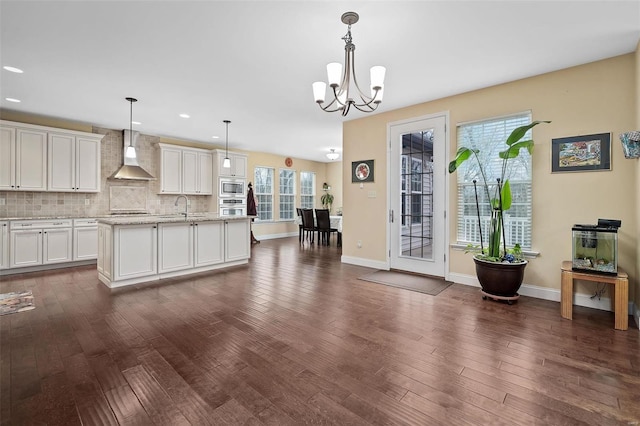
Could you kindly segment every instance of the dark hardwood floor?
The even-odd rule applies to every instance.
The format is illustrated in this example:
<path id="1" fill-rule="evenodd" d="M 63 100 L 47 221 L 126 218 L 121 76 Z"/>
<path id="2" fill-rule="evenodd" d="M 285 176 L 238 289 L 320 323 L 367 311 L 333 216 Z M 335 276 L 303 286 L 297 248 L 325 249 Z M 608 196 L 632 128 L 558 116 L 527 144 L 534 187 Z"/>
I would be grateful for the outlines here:
<path id="1" fill-rule="evenodd" d="M 640 331 L 632 326 L 626 331 L 613 331 L 613 313 L 575 307 L 573 321 L 561 319 L 559 303 L 523 297 L 513 306 L 481 299 L 479 289 L 455 284 L 435 297 L 356 279 L 372 270 L 340 263 L 340 250 L 334 246 L 299 245 L 296 237 L 254 244 L 249 266 L 110 291 L 98 281 L 94 266 L 1 278 L 0 292 L 33 290 L 36 310 L 0 317 L 0 417 L 2 425 L 205 424 L 325 425 L 408 424 L 484 425 L 635 425 L 640 424 Z"/>

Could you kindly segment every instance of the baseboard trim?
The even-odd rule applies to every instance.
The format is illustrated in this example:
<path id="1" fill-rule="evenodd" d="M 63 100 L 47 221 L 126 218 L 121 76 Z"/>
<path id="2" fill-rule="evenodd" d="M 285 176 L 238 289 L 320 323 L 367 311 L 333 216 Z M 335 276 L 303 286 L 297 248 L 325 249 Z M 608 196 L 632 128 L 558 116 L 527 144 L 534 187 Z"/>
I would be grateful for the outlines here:
<path id="1" fill-rule="evenodd" d="M 288 233 L 269 234 L 261 235 L 257 235 L 256 238 L 261 241 L 262 240 L 267 240 L 292 237 L 297 237 L 299 233 L 295 232 L 290 232 Z"/>
<path id="2" fill-rule="evenodd" d="M 389 270 L 389 266 L 387 262 L 368 259 L 356 257 L 346 256 L 342 255 L 341 258 L 341 262 L 343 263 L 383 270 Z"/>
<path id="3" fill-rule="evenodd" d="M 532 297 L 547 300 L 561 302 L 561 291 L 558 289 L 543 287 L 527 284 L 523 284 L 519 291 L 520 295 Z M 613 312 L 610 298 L 592 299 L 588 294 L 578 294 L 574 293 L 573 298 L 573 305 Z M 477 287 L 481 287 L 476 276 L 454 273 L 449 274 L 449 280 L 457 283 Z M 640 323 L 640 313 L 631 300 L 629 303 L 629 312 L 633 314 L 637 324 Z"/>
<path id="4" fill-rule="evenodd" d="M 85 260 L 68 262 L 38 265 L 27 267 L 12 268 L 4 269 L 0 270 L 0 276 L 42 271 L 66 268 L 97 264 L 97 259 L 89 259 Z"/>

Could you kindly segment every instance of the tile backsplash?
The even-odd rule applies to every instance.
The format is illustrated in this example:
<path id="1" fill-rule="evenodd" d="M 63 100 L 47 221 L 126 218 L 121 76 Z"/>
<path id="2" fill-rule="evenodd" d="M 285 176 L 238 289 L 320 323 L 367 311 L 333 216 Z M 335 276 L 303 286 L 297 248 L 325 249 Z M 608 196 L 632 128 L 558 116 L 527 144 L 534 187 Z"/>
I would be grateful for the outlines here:
<path id="1" fill-rule="evenodd" d="M 170 214 L 184 209 L 184 202 L 180 201 L 179 206 L 175 208 L 176 195 L 159 195 L 160 181 L 119 181 L 106 179 L 123 164 L 123 131 L 93 127 L 93 133 L 105 135 L 101 143 L 101 193 L 77 193 L 10 191 L 0 191 L 0 218 L 15 217 L 69 216 L 78 217 L 91 217 L 107 215 L 113 213 L 110 209 L 115 205 L 120 213 L 126 212 L 130 206 L 131 211 L 139 212 L 146 203 L 146 211 L 151 214 Z M 140 166 L 157 178 L 159 177 L 159 149 L 157 145 L 161 138 L 141 134 L 137 140 L 137 155 Z M 193 212 L 204 212 L 208 210 L 212 196 L 190 196 L 189 199 L 191 204 L 189 210 Z M 140 200 L 145 194 L 146 201 Z M 136 198 L 132 199 L 133 194 Z"/>

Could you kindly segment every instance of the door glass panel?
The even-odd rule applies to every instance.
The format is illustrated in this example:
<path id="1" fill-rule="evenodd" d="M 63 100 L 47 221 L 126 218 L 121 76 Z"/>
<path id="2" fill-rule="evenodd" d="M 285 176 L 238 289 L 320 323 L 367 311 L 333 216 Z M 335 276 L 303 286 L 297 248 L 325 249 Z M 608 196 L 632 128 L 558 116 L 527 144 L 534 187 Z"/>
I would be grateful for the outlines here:
<path id="1" fill-rule="evenodd" d="M 434 128 L 421 131 L 409 133 L 402 135 L 401 173 L 401 217 L 402 229 L 400 235 L 401 256 L 428 259 L 433 259 L 433 204 L 434 199 L 433 186 L 433 152 Z"/>

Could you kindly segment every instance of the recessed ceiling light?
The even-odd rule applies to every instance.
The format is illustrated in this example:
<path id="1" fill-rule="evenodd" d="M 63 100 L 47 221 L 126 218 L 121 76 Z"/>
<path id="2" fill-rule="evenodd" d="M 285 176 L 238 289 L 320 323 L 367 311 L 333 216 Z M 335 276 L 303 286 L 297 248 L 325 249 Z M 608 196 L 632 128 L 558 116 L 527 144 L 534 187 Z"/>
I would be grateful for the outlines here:
<path id="1" fill-rule="evenodd" d="M 213 139 L 219 139 L 219 136 L 212 136 Z"/>
<path id="2" fill-rule="evenodd" d="M 187 114 L 183 113 L 178 115 L 182 118 L 189 118 L 191 117 Z"/>
<path id="3" fill-rule="evenodd" d="M 4 66 L 3 68 L 8 71 L 16 73 L 23 73 L 23 70 L 20 69 L 15 67 L 8 66 Z"/>
<path id="4" fill-rule="evenodd" d="M 11 98 L 8 97 L 4 99 L 8 100 L 7 101 L 16 103 L 20 103 L 21 101 L 19 99 Z"/>
<path id="5" fill-rule="evenodd" d="M 136 121 L 132 121 L 132 124 L 136 125 L 140 125 L 143 123 Z"/>

